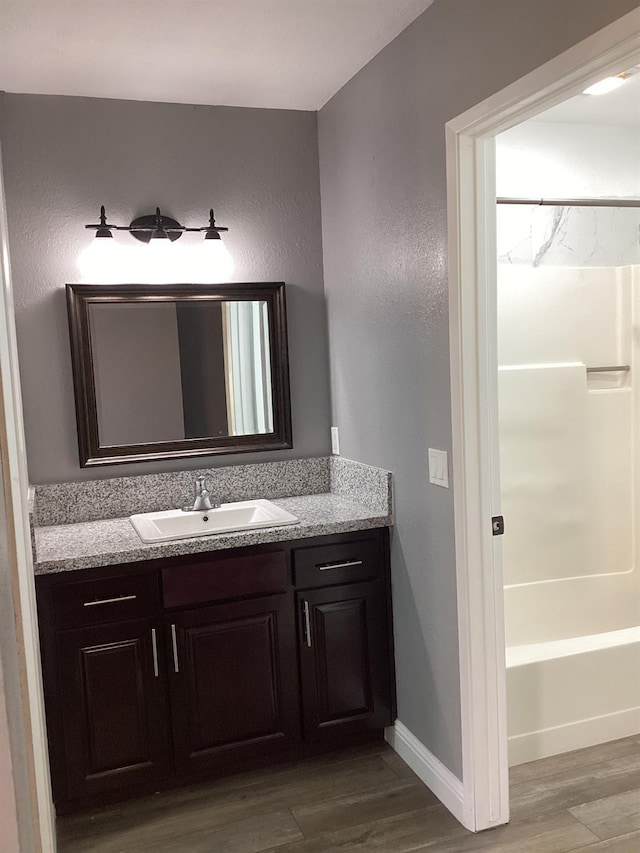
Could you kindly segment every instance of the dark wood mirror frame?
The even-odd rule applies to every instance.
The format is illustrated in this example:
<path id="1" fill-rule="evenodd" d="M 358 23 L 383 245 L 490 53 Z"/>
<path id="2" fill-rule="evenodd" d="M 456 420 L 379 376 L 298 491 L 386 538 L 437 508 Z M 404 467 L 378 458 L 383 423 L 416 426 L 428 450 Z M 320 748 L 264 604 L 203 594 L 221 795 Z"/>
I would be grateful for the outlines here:
<path id="1" fill-rule="evenodd" d="M 67 284 L 66 288 L 80 461 L 81 467 L 85 467 L 211 455 L 286 449 L 292 447 L 285 291 L 284 282 L 205 284 L 121 284 L 115 285 Z M 96 392 L 91 345 L 89 309 L 91 305 L 100 303 L 195 302 L 199 300 L 216 301 L 263 301 L 267 304 L 273 414 L 273 431 L 265 434 L 218 436 L 126 445 L 100 446 Z"/>

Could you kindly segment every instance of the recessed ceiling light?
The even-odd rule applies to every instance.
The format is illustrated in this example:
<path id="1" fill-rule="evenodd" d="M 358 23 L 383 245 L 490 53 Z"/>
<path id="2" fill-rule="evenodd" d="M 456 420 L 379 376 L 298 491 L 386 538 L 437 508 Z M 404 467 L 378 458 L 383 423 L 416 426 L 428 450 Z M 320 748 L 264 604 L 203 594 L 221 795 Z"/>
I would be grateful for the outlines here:
<path id="1" fill-rule="evenodd" d="M 618 75 L 608 77 L 590 86 L 582 92 L 587 95 L 602 95 L 622 86 L 631 75 L 626 72 L 624 72 Z"/>

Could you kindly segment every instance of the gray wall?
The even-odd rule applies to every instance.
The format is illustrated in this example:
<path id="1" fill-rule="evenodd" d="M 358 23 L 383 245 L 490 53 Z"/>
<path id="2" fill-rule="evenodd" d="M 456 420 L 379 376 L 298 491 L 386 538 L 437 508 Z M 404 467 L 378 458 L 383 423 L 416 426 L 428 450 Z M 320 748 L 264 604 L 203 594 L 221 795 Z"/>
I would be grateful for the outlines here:
<path id="1" fill-rule="evenodd" d="M 122 445 L 158 441 L 174 441 L 185 437 L 182 389 L 176 306 L 170 303 L 136 304 L 92 304 L 89 309 L 93 371 L 95 378 L 96 404 L 100 445 Z"/>
<path id="2" fill-rule="evenodd" d="M 38 483 L 114 476 L 325 454 L 329 448 L 329 390 L 323 284 L 316 113 L 164 104 L 77 98 L 4 94 L 0 103 L 1 130 L 30 481 Z M 127 223 L 135 216 L 154 211 L 156 204 L 186 225 L 205 224 L 210 206 L 214 207 L 218 222 L 231 228 L 226 242 L 235 260 L 235 281 L 285 280 L 287 286 L 294 450 L 204 458 L 198 460 L 111 466 L 86 470 L 79 469 L 64 289 L 64 283 L 77 280 L 76 257 L 90 238 L 83 224 L 95 221 L 102 202 L 112 222 Z"/>
<path id="3" fill-rule="evenodd" d="M 394 472 L 397 523 L 393 541 L 393 573 L 399 718 L 452 772 L 462 776 L 454 539 L 452 492 L 428 484 L 427 447 L 451 449 L 444 123 L 639 4 L 632 0 L 438 0 L 345 86 L 320 112 L 319 125 L 325 283 L 328 310 L 333 414 L 333 423 L 339 426 L 342 455 Z"/>

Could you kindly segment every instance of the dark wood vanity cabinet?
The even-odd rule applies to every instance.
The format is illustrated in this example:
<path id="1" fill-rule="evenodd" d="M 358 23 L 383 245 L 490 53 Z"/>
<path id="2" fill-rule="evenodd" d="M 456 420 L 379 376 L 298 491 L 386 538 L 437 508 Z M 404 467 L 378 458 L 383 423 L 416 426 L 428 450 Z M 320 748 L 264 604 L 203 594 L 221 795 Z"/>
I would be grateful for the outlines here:
<path id="1" fill-rule="evenodd" d="M 292 749 L 300 741 L 297 680 L 291 677 L 297 666 L 293 616 L 289 593 L 216 605 L 209 607 L 181 611 L 166 618 L 172 641 L 170 691 L 176 768 L 180 774 L 212 769 L 220 773 L 251 764 L 252 759 Z"/>
<path id="2" fill-rule="evenodd" d="M 300 640 L 302 698 L 305 739 L 318 743 L 335 744 L 337 738 L 346 741 L 368 729 L 379 730 L 389 724 L 391 699 L 385 595 L 382 585 L 375 582 L 310 590 L 298 595 L 299 612 L 304 625 Z"/>
<path id="3" fill-rule="evenodd" d="M 138 783 L 155 783 L 167 777 L 171 770 L 171 755 L 166 708 L 166 672 L 160 661 L 155 665 L 158 637 L 162 635 L 162 624 L 159 620 L 142 619 L 61 632 L 56 644 L 57 678 L 61 687 L 59 694 L 67 794 L 71 798 L 103 793 Z"/>
<path id="4" fill-rule="evenodd" d="M 332 745 L 338 740 L 348 741 L 369 731 L 380 731 L 393 718 L 390 655 L 390 590 L 388 582 L 386 538 L 384 547 L 376 536 L 346 537 L 296 548 L 292 556 L 299 624 L 300 661 L 304 734 L 308 742 Z"/>
<path id="5" fill-rule="evenodd" d="M 379 737 L 395 717 L 387 529 L 379 529 L 274 545 L 251 547 L 37 577 L 37 590 L 54 799 L 61 812 L 168 786 L 247 769 Z"/>

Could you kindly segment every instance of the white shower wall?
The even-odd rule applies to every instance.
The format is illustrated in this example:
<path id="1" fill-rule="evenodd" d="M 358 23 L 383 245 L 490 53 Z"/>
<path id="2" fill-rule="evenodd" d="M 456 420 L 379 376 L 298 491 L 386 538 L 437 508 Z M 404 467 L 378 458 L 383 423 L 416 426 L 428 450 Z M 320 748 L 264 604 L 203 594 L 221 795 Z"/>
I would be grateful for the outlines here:
<path id="1" fill-rule="evenodd" d="M 613 127 L 538 121 L 524 122 L 496 138 L 496 175 L 498 196 L 527 198 L 583 198 L 595 197 L 640 198 L 640 127 L 621 126 Z M 564 208 L 499 205 L 497 212 L 497 248 L 499 263 L 564 266 L 619 266 L 640 264 L 640 244 L 638 237 L 640 209 L 581 207 Z"/>
<path id="2" fill-rule="evenodd" d="M 501 264 L 498 271 L 499 401 L 502 506 L 506 527 L 503 545 L 505 592 L 509 753 L 511 765 L 635 733 L 640 729 L 640 576 L 638 554 L 637 517 L 640 403 L 635 375 L 640 368 L 638 306 L 640 298 L 640 266 L 585 268 Z M 587 367 L 630 365 L 629 372 L 587 373 Z"/>
<path id="3" fill-rule="evenodd" d="M 500 423 L 502 506 L 508 528 L 503 543 L 506 607 L 507 646 L 542 642 L 609 631 L 640 624 L 640 588 L 636 548 L 635 497 L 638 486 L 634 462 L 638 455 L 634 423 L 638 423 L 634 376 L 638 361 L 634 348 L 633 293 L 639 289 L 639 267 L 581 269 L 500 265 L 498 270 Z M 586 367 L 630 364 L 630 373 L 587 374 Z"/>
<path id="4" fill-rule="evenodd" d="M 498 207 L 498 300 L 501 481 L 506 530 L 502 541 L 505 588 L 509 761 L 513 764 L 640 732 L 640 589 L 638 521 L 640 486 L 640 392 L 636 378 L 640 365 L 640 210 L 623 208 L 502 206 Z M 538 121 L 523 124 L 497 137 L 497 196 L 536 198 L 640 198 L 640 127 L 603 127 Z M 587 368 L 630 364 L 630 372 L 587 373 Z"/>

